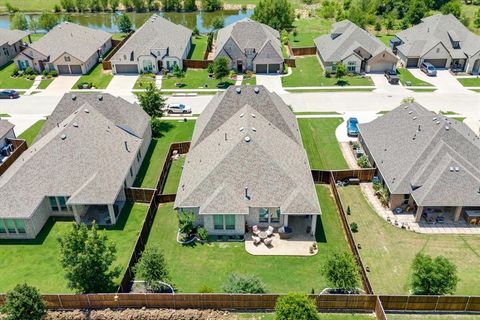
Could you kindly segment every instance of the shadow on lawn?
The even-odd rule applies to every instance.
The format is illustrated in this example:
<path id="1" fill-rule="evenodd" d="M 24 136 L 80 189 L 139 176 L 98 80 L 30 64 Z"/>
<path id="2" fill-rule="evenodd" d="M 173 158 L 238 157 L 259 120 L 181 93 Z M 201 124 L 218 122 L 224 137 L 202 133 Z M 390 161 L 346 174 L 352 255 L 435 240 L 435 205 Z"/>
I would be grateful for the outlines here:
<path id="1" fill-rule="evenodd" d="M 317 242 L 322 243 L 327 243 L 327 241 L 325 231 L 323 225 L 322 218 L 319 214 L 319 216 L 317 216 L 317 221 L 315 237 Z"/>
<path id="2" fill-rule="evenodd" d="M 45 224 L 40 232 L 35 239 L 6 239 L 0 240 L 0 245 L 42 245 L 50 233 L 56 221 L 73 221 L 73 218 L 69 218 L 65 217 L 66 218 L 56 217 L 50 217 Z"/>

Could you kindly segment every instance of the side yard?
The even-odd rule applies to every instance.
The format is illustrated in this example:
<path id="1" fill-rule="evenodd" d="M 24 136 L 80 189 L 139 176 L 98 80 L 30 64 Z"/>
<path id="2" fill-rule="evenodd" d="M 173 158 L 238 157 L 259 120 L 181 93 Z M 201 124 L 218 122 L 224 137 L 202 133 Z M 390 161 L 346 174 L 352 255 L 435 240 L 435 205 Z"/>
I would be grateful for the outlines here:
<path id="1" fill-rule="evenodd" d="M 330 31 L 331 26 L 334 21 L 319 17 L 314 18 L 296 19 L 293 24 L 293 25 L 297 32 L 297 36 L 295 37 L 293 36 L 293 32 L 290 32 L 289 37 L 289 43 L 292 48 L 303 47 L 314 47 L 314 39 L 321 35 L 326 34 Z"/>
<path id="2" fill-rule="evenodd" d="M 198 60 L 203 60 L 207 47 L 207 39 L 208 37 L 204 35 L 200 35 L 198 36 L 193 36 L 192 39 L 192 43 L 190 51 L 187 57 L 187 59 Z"/>
<path id="3" fill-rule="evenodd" d="M 46 121 L 47 120 L 39 120 L 21 134 L 18 137 L 18 138 L 26 140 L 28 146 L 30 147 L 38 134 L 42 128 Z"/>
<path id="4" fill-rule="evenodd" d="M 347 216 L 350 223 L 354 222 L 358 224 L 358 232 L 353 234 L 357 243 L 361 244 L 360 253 L 365 265 L 370 268 L 369 277 L 376 294 L 409 294 L 409 283 L 410 267 L 416 253 L 421 252 L 434 256 L 443 255 L 456 264 L 460 280 L 458 284 L 456 294 L 461 295 L 480 295 L 480 279 L 474 276 L 478 270 L 480 262 L 479 235 L 433 235 L 419 234 L 394 227 L 382 219 L 372 208 L 365 198 L 359 186 L 339 187 L 339 192 L 344 206 L 351 208 L 351 215 Z"/>

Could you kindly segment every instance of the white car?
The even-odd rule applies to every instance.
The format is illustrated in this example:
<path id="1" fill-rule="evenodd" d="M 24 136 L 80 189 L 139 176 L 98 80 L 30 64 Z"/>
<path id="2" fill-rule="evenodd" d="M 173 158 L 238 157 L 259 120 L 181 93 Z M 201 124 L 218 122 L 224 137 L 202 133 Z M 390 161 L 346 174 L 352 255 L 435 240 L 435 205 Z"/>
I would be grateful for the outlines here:
<path id="1" fill-rule="evenodd" d="M 174 114 L 174 113 L 178 114 L 182 114 L 191 113 L 192 111 L 190 107 L 183 104 L 179 104 L 175 103 L 177 104 L 169 104 L 166 109 L 166 111 L 170 114 Z"/>

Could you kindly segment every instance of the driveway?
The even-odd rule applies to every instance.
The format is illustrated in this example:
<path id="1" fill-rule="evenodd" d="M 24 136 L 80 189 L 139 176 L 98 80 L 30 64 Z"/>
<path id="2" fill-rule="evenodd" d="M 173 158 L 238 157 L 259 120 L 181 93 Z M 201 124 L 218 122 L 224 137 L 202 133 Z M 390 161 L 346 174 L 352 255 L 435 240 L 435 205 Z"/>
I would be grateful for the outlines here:
<path id="1" fill-rule="evenodd" d="M 269 91 L 274 92 L 278 94 L 287 94 L 288 92 L 283 89 L 282 82 L 282 76 L 280 75 L 272 75 L 260 74 L 256 74 L 256 81 L 257 85 L 262 85 L 266 87 Z"/>
<path id="2" fill-rule="evenodd" d="M 113 76 L 113 77 L 105 91 L 113 95 L 118 96 L 127 96 L 131 95 L 132 90 L 138 77 L 138 74 L 118 74 Z"/>
<path id="3" fill-rule="evenodd" d="M 70 91 L 75 84 L 80 78 L 82 76 L 78 75 L 61 75 L 56 78 L 47 88 L 40 93 L 37 94 L 39 95 L 50 96 L 61 96 L 66 93 Z"/>
<path id="4" fill-rule="evenodd" d="M 337 139 L 340 143 L 345 142 L 353 141 L 357 141 L 357 137 L 349 137 L 347 134 L 347 129 L 346 121 L 351 117 L 356 117 L 360 123 L 366 123 L 370 122 L 378 117 L 377 113 L 374 111 L 358 111 L 354 112 L 350 111 L 346 111 L 342 116 L 344 120 L 336 129 L 335 135 Z"/>
<path id="5" fill-rule="evenodd" d="M 442 69 L 437 69 L 437 77 L 432 77 L 428 76 L 418 68 L 407 69 L 412 73 L 412 75 L 419 79 L 430 83 L 438 89 L 438 92 L 463 93 L 473 93 L 466 89 L 457 81 L 456 77 L 451 74 L 448 70 Z"/>
<path id="6" fill-rule="evenodd" d="M 392 94 L 401 92 L 403 93 L 407 93 L 407 89 L 403 87 L 403 86 L 399 84 L 395 85 L 390 84 L 386 78 L 383 73 L 371 73 L 367 75 L 373 80 L 375 87 L 375 91 L 379 93 L 383 93 Z"/>

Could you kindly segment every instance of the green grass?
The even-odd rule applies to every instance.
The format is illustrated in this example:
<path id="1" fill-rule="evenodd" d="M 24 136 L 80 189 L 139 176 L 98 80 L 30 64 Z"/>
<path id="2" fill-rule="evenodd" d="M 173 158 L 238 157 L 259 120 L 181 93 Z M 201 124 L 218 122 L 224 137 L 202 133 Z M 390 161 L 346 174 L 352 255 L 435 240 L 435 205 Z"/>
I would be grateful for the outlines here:
<path id="1" fill-rule="evenodd" d="M 0 118 L 3 118 L 12 117 L 8 114 L 4 113 L 0 113 Z"/>
<path id="2" fill-rule="evenodd" d="M 405 68 L 397 68 L 397 73 L 401 82 L 405 87 L 408 80 L 410 82 L 410 86 L 433 86 L 433 85 L 427 82 L 421 80 L 413 76 L 409 70 Z"/>
<path id="3" fill-rule="evenodd" d="M 257 77 L 253 76 L 249 78 L 247 78 L 244 74 L 244 78 L 242 82 L 242 85 L 256 85 L 256 78 Z"/>
<path id="4" fill-rule="evenodd" d="M 15 68 L 15 63 L 11 62 L 0 68 L 0 89 L 29 89 L 32 85 L 34 81 L 27 79 L 23 77 L 11 77 L 11 73 Z"/>
<path id="5" fill-rule="evenodd" d="M 470 4 L 470 5 L 465 4 L 462 0 L 462 14 L 463 14 L 468 18 L 470 22 L 469 26 L 468 26 L 470 30 L 477 34 L 480 34 L 480 28 L 476 28 L 474 25 L 475 15 L 477 11 L 478 11 L 480 7 L 477 5 Z"/>
<path id="6" fill-rule="evenodd" d="M 471 89 L 471 91 L 475 92 L 480 93 L 480 89 Z"/>
<path id="7" fill-rule="evenodd" d="M 13 288 L 16 284 L 25 282 L 38 288 L 42 293 L 68 293 L 72 291 L 67 285 L 59 259 L 59 248 L 57 238 L 69 229 L 73 222 L 73 217 L 71 221 L 59 221 L 49 220 L 35 240 L 0 240 L 0 267 L 2 271 L 0 275 L 0 292 L 5 292 Z M 143 204 L 126 204 L 116 226 L 105 231 L 109 239 L 116 244 L 117 252 L 116 264 L 125 269 L 129 259 L 148 207 Z M 118 283 L 119 279 L 114 279 Z"/>
<path id="8" fill-rule="evenodd" d="M 192 39 L 192 43 L 190 51 L 188 55 L 187 59 L 198 60 L 203 60 L 207 47 L 207 39 L 208 37 L 204 35 L 200 35 L 198 36 L 193 36 Z"/>
<path id="9" fill-rule="evenodd" d="M 113 74 L 109 71 L 104 71 L 102 63 L 98 63 L 95 67 L 90 70 L 87 74 L 81 76 L 79 80 L 75 83 L 72 89 L 78 89 L 78 84 L 85 82 L 91 82 L 96 89 L 105 89 L 113 78 Z"/>
<path id="10" fill-rule="evenodd" d="M 324 72 L 316 56 L 306 56 L 296 59 L 296 67 L 292 69 L 292 74 L 288 76 L 282 77 L 282 82 L 284 87 L 297 87 L 330 86 L 373 86 L 373 82 L 369 77 L 357 76 L 348 76 L 338 79 L 334 77 L 330 78 L 325 77 Z"/>
<path id="11" fill-rule="evenodd" d="M 156 187 L 156 184 L 162 170 L 163 164 L 171 143 L 176 142 L 190 141 L 192 136 L 195 124 L 194 120 L 185 122 L 176 120 L 162 120 L 162 137 L 152 139 L 149 148 L 138 173 L 134 184 L 136 187 L 151 188 Z"/>
<path id="12" fill-rule="evenodd" d="M 303 144 L 306 150 L 311 169 L 327 169 L 331 170 L 336 169 L 346 169 L 348 166 L 343 156 L 336 138 L 335 133 L 336 128 L 343 122 L 343 118 L 299 118 L 298 121 L 302 138 Z"/>
<path id="13" fill-rule="evenodd" d="M 442 314 L 438 315 L 432 314 L 392 314 L 388 313 L 388 320 L 479 320 L 479 315 L 446 314 Z"/>
<path id="14" fill-rule="evenodd" d="M 319 292 L 327 286 L 326 281 L 320 272 L 322 265 L 328 256 L 334 252 L 348 251 L 348 247 L 343 232 L 340 220 L 328 186 L 318 185 L 317 192 L 322 208 L 322 216 L 317 221 L 317 239 L 319 250 L 317 255 L 309 257 L 281 256 L 254 256 L 247 253 L 243 242 L 213 242 L 206 244 L 198 244 L 191 246 L 184 246 L 176 242 L 178 223 L 177 215 L 173 208 L 171 203 L 160 205 L 149 238 L 147 246 L 157 246 L 163 250 L 169 269 L 172 281 L 180 292 L 197 292 L 204 284 L 210 287 L 216 292 L 221 292 L 223 284 L 230 273 L 255 274 L 264 282 L 269 292 L 274 293 L 282 293 L 295 291 L 309 293 L 314 289 Z"/>
<path id="15" fill-rule="evenodd" d="M 183 165 L 185 161 L 185 156 L 180 156 L 178 160 L 173 161 L 169 171 L 163 192 L 163 194 L 176 194 L 183 168 Z"/>
<path id="16" fill-rule="evenodd" d="M 290 92 L 291 93 L 311 93 L 313 92 L 317 93 L 326 92 L 371 92 L 376 89 L 374 88 L 348 88 L 344 89 L 339 88 L 337 89 L 303 89 L 295 90 L 287 89 L 286 91 Z"/>
<path id="17" fill-rule="evenodd" d="M 457 79 L 463 86 L 468 87 L 480 87 L 480 77 L 474 77 L 476 78 L 471 77 L 473 78 L 457 78 Z"/>
<path id="18" fill-rule="evenodd" d="M 56 3 L 60 5 L 60 0 L 46 0 L 42 1 L 36 0 L 23 0 L 19 1 L 1 0 L 0 3 L 0 12 L 7 12 L 6 3 L 8 2 L 19 9 L 20 11 L 37 12 L 42 12 L 47 10 L 51 11 Z"/>
<path id="19" fill-rule="evenodd" d="M 31 34 L 30 35 L 30 40 L 31 38 L 32 42 L 34 42 L 38 40 L 44 36 L 46 34 L 44 33 L 33 33 Z M 25 42 L 28 42 L 28 37 L 26 37 L 22 40 Z"/>
<path id="20" fill-rule="evenodd" d="M 113 33 L 112 36 L 112 40 L 120 40 L 120 41 L 124 39 L 126 36 L 126 34 L 122 33 Z"/>
<path id="21" fill-rule="evenodd" d="M 155 75 L 151 74 L 140 74 L 134 85 L 133 89 L 146 89 L 149 85 L 150 83 L 154 85 L 155 85 Z"/>
<path id="22" fill-rule="evenodd" d="M 293 24 L 296 29 L 298 34 L 294 39 L 292 31 L 289 36 L 289 42 L 292 48 L 303 47 L 314 47 L 314 39 L 321 35 L 329 33 L 333 22 L 334 21 L 318 17 L 296 20 L 295 20 Z"/>
<path id="23" fill-rule="evenodd" d="M 424 88 L 426 89 L 420 88 L 414 88 L 416 89 L 406 88 L 409 90 L 413 92 L 426 92 L 424 93 L 433 92 L 437 90 L 438 89 L 432 88 Z"/>
<path id="24" fill-rule="evenodd" d="M 55 79 L 56 78 L 52 78 L 48 79 L 42 79 L 37 89 L 46 89 Z"/>
<path id="25" fill-rule="evenodd" d="M 31 146 L 33 142 L 43 126 L 45 124 L 46 120 L 39 120 L 18 136 L 18 138 L 26 140 L 28 146 Z"/>
<path id="26" fill-rule="evenodd" d="M 318 313 L 319 317 L 318 320 L 371 320 L 375 319 L 374 314 L 355 314 L 345 313 L 341 314 L 323 313 Z M 231 320 L 275 320 L 275 313 L 237 313 Z"/>
<path id="27" fill-rule="evenodd" d="M 294 114 L 298 116 L 299 115 L 340 115 L 340 113 L 333 111 L 329 111 L 325 112 L 294 112 Z"/>
<path id="28" fill-rule="evenodd" d="M 377 36 L 378 39 L 382 41 L 385 45 L 386 47 L 390 48 L 390 40 L 396 37 L 394 36 L 396 35 L 389 34 L 385 34 L 387 35 L 381 35 Z"/>
<path id="29" fill-rule="evenodd" d="M 480 235 L 417 234 L 413 232 L 395 227 L 389 224 L 376 213 L 365 199 L 359 186 L 349 186 L 338 189 L 345 207 L 350 206 L 352 215 L 347 216 L 349 223 L 354 222 L 358 224 L 358 232 L 353 234 L 356 242 L 361 244 L 360 254 L 365 265 L 370 268 L 369 277 L 376 294 L 409 294 L 409 283 L 410 267 L 416 253 L 420 252 L 434 256 L 442 255 L 446 257 L 457 266 L 459 281 L 455 294 L 462 295 L 480 295 L 480 278 L 472 276 L 478 269 L 480 262 L 480 250 L 478 246 Z"/>
<path id="30" fill-rule="evenodd" d="M 208 71 L 205 69 L 187 69 L 184 77 L 178 78 L 174 76 L 164 77 L 162 81 L 162 89 L 217 89 L 217 84 L 222 81 L 212 78 L 208 78 Z M 224 77 L 224 82 L 226 82 L 230 85 L 234 85 L 234 81 Z M 176 87 L 175 85 L 178 82 L 185 84 L 181 87 Z"/>

